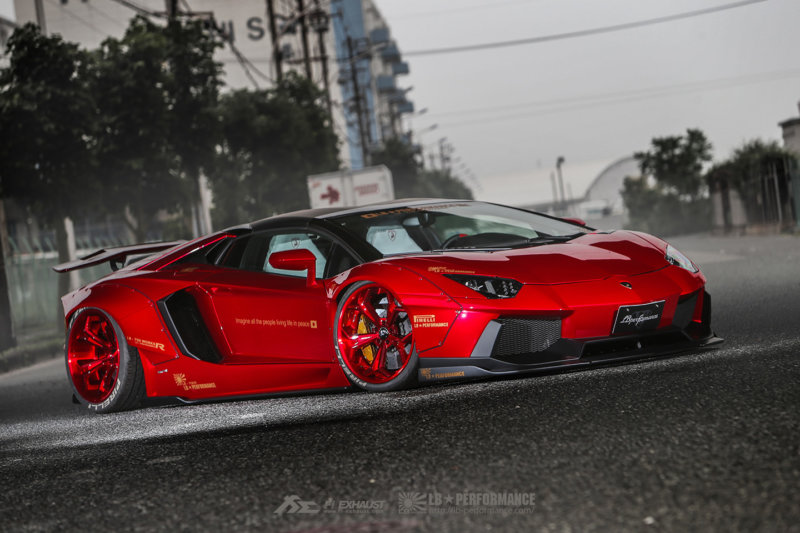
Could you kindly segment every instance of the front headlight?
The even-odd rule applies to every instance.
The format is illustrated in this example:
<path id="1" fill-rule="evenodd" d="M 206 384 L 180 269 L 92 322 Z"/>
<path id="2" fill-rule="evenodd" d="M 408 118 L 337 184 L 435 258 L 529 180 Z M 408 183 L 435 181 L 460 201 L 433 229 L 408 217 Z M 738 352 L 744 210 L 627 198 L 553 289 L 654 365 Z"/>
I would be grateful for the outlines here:
<path id="1" fill-rule="evenodd" d="M 666 250 L 665 258 L 670 264 L 681 267 L 690 272 L 695 273 L 699 271 L 698 267 L 687 257 L 675 248 L 668 244 Z"/>
<path id="2" fill-rule="evenodd" d="M 522 287 L 522 283 L 515 280 L 496 277 L 465 275 L 445 274 L 446 277 L 463 285 L 489 298 L 495 299 L 500 298 L 510 298 L 516 295 Z"/>

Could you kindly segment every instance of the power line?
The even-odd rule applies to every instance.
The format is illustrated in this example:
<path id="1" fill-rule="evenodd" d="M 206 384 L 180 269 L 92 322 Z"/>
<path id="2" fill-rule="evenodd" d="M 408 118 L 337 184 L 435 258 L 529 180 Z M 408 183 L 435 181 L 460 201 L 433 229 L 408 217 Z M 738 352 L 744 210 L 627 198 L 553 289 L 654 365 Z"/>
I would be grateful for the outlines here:
<path id="1" fill-rule="evenodd" d="M 166 18 L 166 14 L 157 13 L 146 9 L 128 0 L 111 0 L 126 7 L 133 10 L 139 14 L 147 17 Z"/>
<path id="2" fill-rule="evenodd" d="M 410 18 L 425 17 L 440 15 L 450 15 L 463 12 L 490 9 L 495 9 L 499 7 L 511 6 L 528 4 L 542 0 L 512 0 L 500 1 L 496 0 L 494 2 L 443 10 L 439 10 L 420 12 L 416 12 L 395 14 L 391 16 L 392 20 L 397 20 Z"/>
<path id="3" fill-rule="evenodd" d="M 237 61 L 242 68 L 245 74 L 257 90 L 261 89 L 260 88 L 256 80 L 252 74 L 248 65 L 245 58 L 233 44 L 230 40 L 226 40 L 226 42 L 229 46 Z"/>
<path id="4" fill-rule="evenodd" d="M 512 40 L 469 45 L 428 49 L 404 52 L 405 57 L 437 55 L 517 46 L 562 40 L 600 34 L 616 32 L 630 29 L 701 16 L 726 10 L 738 8 L 753 4 L 765 2 L 768 0 L 742 0 L 734 3 L 702 9 L 627 23 L 558 34 Z"/>
<path id="5" fill-rule="evenodd" d="M 223 41 L 229 46 L 237 63 L 241 66 L 244 73 L 256 89 L 260 89 L 258 83 L 253 75 L 253 71 L 263 79 L 271 83 L 273 79 L 265 74 L 248 59 L 233 43 L 233 39 L 229 38 L 218 28 L 216 20 L 213 15 L 208 20 L 210 28 L 215 30 L 221 36 Z M 114 0 L 114 1 L 127 7 L 146 17 L 153 17 L 164 18 L 163 14 L 147 10 L 127 0 Z M 187 0 L 181 0 L 181 3 L 188 13 L 192 14 L 192 9 Z"/>
<path id="6" fill-rule="evenodd" d="M 69 16 L 78 21 L 87 27 L 103 35 L 110 36 L 110 34 L 102 30 L 84 19 L 76 14 L 71 12 L 69 9 L 65 9 L 62 5 L 56 4 L 55 0 L 48 0 L 50 4 L 56 7 L 60 8 L 61 12 Z"/>
<path id="7" fill-rule="evenodd" d="M 86 5 L 91 12 L 98 14 L 107 20 L 120 27 L 123 31 L 127 29 L 126 25 L 114 18 L 109 15 L 104 11 L 96 7 L 93 3 L 87 2 Z"/>
<path id="8" fill-rule="evenodd" d="M 577 96 L 551 100 L 530 101 L 479 108 L 474 108 L 430 113 L 428 117 L 461 116 L 475 114 L 482 114 L 513 109 L 518 110 L 529 107 L 544 107 L 564 104 L 579 103 L 585 103 L 589 101 L 601 101 L 623 97 L 652 95 L 657 96 L 717 88 L 723 88 L 733 85 L 739 85 L 795 77 L 800 75 L 800 69 L 790 69 L 790 70 L 766 72 L 734 77 L 722 78 L 693 82 L 625 91 Z"/>
<path id="9" fill-rule="evenodd" d="M 668 87 L 658 90 L 644 91 L 639 94 L 623 93 L 613 94 L 591 101 L 587 101 L 578 105 L 557 107 L 525 113 L 517 113 L 480 119 L 472 119 L 444 124 L 441 127 L 451 127 L 478 124 L 484 124 L 552 114 L 612 104 L 624 103 L 636 101 L 714 89 L 722 89 L 735 86 L 800 76 L 800 70 L 785 71 L 776 76 L 769 77 L 765 76 L 758 78 L 753 77 L 745 80 L 730 78 L 726 80 L 713 80 L 709 82 L 703 82 L 706 86 L 698 84 L 694 86 L 678 86 Z"/>

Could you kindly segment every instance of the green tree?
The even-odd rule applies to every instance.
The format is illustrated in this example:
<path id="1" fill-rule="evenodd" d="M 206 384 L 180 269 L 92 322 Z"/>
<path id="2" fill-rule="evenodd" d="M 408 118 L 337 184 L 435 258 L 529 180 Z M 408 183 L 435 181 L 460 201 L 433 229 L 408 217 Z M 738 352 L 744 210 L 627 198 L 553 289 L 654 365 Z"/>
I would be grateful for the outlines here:
<path id="1" fill-rule="evenodd" d="M 114 209 L 125 209 L 124 219 L 138 241 L 144 241 L 160 210 L 173 211 L 178 209 L 183 198 L 182 180 L 175 170 L 177 158 L 170 143 L 168 87 L 171 83 L 166 53 L 168 45 L 166 36 L 145 19 L 135 17 L 121 40 L 110 38 L 104 41 L 96 53 L 96 66 L 92 89 L 97 96 L 98 116 L 102 133 L 97 142 L 98 177 L 108 186 L 105 191 L 106 203 Z"/>
<path id="2" fill-rule="evenodd" d="M 12 197 L 30 203 L 38 216 L 52 223 L 80 210 L 96 187 L 89 172 L 92 165 L 92 149 L 96 131 L 94 102 L 86 83 L 91 58 L 76 45 L 63 41 L 60 36 L 43 36 L 35 24 L 27 24 L 15 31 L 8 43 L 9 66 L 0 73 L 0 128 L 3 133 L 3 141 L 0 145 L 0 191 L 4 197 Z"/>
<path id="3" fill-rule="evenodd" d="M 90 57 L 75 44 L 65 42 L 59 35 L 43 36 L 36 25 L 27 24 L 15 31 L 8 43 L 9 64 L 0 74 L 0 129 L 3 141 L 0 145 L 0 194 L 4 197 L 11 197 L 25 203 L 40 220 L 55 227 L 60 262 L 68 260 L 67 236 L 64 221 L 67 216 L 83 212 L 95 197 L 99 184 L 92 179 L 92 150 L 96 134 L 95 107 L 87 83 Z M 63 294 L 68 291 L 68 278 L 61 276 L 58 293 Z"/>
<path id="4" fill-rule="evenodd" d="M 472 199 L 472 192 L 466 185 L 452 175 L 449 170 L 425 170 L 418 160 L 414 147 L 399 139 L 391 138 L 384 142 L 383 147 L 372 154 L 372 162 L 377 165 L 382 164 L 387 166 L 392 173 L 396 197 L 403 198 L 422 197 Z"/>
<path id="5" fill-rule="evenodd" d="M 721 190 L 726 187 L 730 187 L 736 190 L 744 202 L 748 220 L 754 222 L 762 219 L 763 212 L 759 203 L 746 200 L 759 197 L 762 193 L 762 180 L 764 176 L 770 176 L 774 173 L 782 177 L 792 173 L 797 164 L 796 155 L 784 148 L 777 141 L 764 141 L 760 139 L 755 139 L 743 143 L 740 147 L 736 148 L 728 159 L 714 165 L 708 172 L 706 178 L 708 184 L 712 189 Z"/>
<path id="6" fill-rule="evenodd" d="M 187 183 L 189 195 L 187 203 L 195 206 L 200 194 L 199 178 L 202 171 L 207 171 L 214 163 L 215 147 L 219 144 L 221 131 L 218 112 L 219 96 L 222 80 L 221 64 L 213 60 L 214 51 L 223 45 L 217 34 L 211 33 L 200 21 L 184 22 L 173 19 L 164 30 L 168 44 L 166 53 L 169 59 L 170 71 L 170 83 L 166 86 L 169 102 L 169 131 L 171 143 L 178 157 L 177 169 Z"/>
<path id="7" fill-rule="evenodd" d="M 792 158 L 793 154 L 784 148 L 775 140 L 765 141 L 759 139 L 755 139 L 744 143 L 733 151 L 731 157 L 721 163 L 715 165 L 708 171 L 708 179 L 711 180 L 722 175 L 726 176 L 728 184 L 736 188 L 741 193 L 745 193 L 746 185 L 753 179 L 761 176 L 768 172 L 768 167 L 773 164 L 782 165 L 787 158 Z"/>
<path id="8" fill-rule="evenodd" d="M 333 171 L 339 168 L 337 138 L 331 127 L 331 121 L 324 104 L 323 94 L 313 83 L 302 77 L 290 73 L 273 89 L 260 91 L 238 90 L 221 97 L 220 112 L 222 127 L 222 141 L 218 147 L 216 163 L 208 173 L 214 195 L 214 225 L 228 226 L 247 220 L 266 217 L 276 213 L 308 207 L 306 177 L 311 174 Z"/>
<path id="9" fill-rule="evenodd" d="M 139 241 L 144 241 L 156 224 L 158 212 L 180 213 L 198 197 L 198 178 L 203 168 L 211 165 L 219 131 L 216 112 L 220 85 L 220 67 L 212 58 L 217 41 L 198 24 L 173 21 L 166 27 L 158 26 L 143 18 L 135 17 L 121 40 L 110 38 L 104 41 L 96 53 L 96 66 L 92 89 L 96 96 L 98 116 L 103 134 L 98 140 L 96 149 L 100 179 L 106 183 L 107 204 L 117 209 L 121 206 L 126 209 L 125 220 Z"/>
<path id="10" fill-rule="evenodd" d="M 685 136 L 659 137 L 652 139 L 650 150 L 633 154 L 640 164 L 641 176 L 625 178 L 622 198 L 628 211 L 628 227 L 658 234 L 663 236 L 700 231 L 709 228 L 711 211 L 705 185 L 704 166 L 711 158 L 712 146 L 702 131 L 688 128 Z"/>
<path id="11" fill-rule="evenodd" d="M 633 154 L 639 163 L 642 174 L 653 176 L 659 185 L 666 191 L 688 196 L 692 200 L 699 198 L 704 192 L 703 168 L 705 164 L 711 160 L 712 146 L 702 131 L 689 128 L 684 136 L 671 136 L 654 138 L 651 142 L 651 149 L 647 151 Z"/>

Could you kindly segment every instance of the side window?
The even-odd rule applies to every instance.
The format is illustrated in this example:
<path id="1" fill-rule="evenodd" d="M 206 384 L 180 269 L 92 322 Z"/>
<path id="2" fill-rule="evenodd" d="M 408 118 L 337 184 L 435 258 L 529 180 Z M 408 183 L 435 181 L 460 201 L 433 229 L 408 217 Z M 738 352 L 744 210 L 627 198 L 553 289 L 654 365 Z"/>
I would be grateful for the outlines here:
<path id="1" fill-rule="evenodd" d="M 313 232 L 301 231 L 287 231 L 285 232 L 260 232 L 238 239 L 229 249 L 225 257 L 219 263 L 224 266 L 246 270 L 297 277 L 305 277 L 307 272 L 281 269 L 274 268 L 269 262 L 269 258 L 273 253 L 296 249 L 307 249 L 316 257 L 316 278 L 330 277 L 355 266 L 358 262 L 343 248 L 328 238 Z"/>

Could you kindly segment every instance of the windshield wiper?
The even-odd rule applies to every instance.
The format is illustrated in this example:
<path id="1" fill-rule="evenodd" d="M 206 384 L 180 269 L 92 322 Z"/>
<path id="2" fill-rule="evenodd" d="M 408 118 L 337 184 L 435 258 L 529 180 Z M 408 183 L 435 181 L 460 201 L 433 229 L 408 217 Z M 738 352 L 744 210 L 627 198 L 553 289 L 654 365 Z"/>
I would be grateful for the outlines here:
<path id="1" fill-rule="evenodd" d="M 536 237 L 530 238 L 527 240 L 527 244 L 544 244 L 551 243 L 566 242 L 586 234 L 582 232 L 566 235 L 550 235 L 542 234 Z"/>

